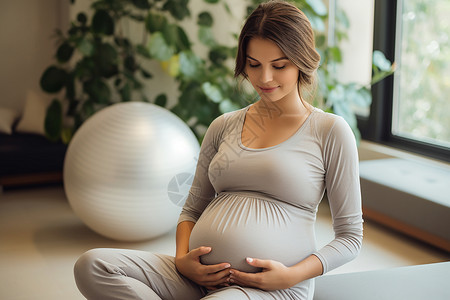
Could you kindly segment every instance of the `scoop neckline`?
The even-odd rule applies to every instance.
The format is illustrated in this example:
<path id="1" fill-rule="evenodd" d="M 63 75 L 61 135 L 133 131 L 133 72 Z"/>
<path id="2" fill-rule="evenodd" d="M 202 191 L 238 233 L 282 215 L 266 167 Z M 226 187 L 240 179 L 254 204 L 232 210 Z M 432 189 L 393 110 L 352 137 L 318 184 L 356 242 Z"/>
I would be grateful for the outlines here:
<path id="1" fill-rule="evenodd" d="M 272 146 L 263 148 L 252 148 L 245 146 L 242 142 L 242 132 L 246 114 L 249 109 L 253 104 L 249 105 L 243 109 L 243 113 L 241 115 L 238 133 L 238 143 L 241 148 L 248 151 L 256 151 L 254 152 L 270 150 L 279 147 L 282 145 L 287 143 L 300 133 L 308 122 L 310 121 L 311 117 L 316 111 L 317 110 L 314 106 L 312 111 L 303 123 L 292 135 L 282 142 Z"/>

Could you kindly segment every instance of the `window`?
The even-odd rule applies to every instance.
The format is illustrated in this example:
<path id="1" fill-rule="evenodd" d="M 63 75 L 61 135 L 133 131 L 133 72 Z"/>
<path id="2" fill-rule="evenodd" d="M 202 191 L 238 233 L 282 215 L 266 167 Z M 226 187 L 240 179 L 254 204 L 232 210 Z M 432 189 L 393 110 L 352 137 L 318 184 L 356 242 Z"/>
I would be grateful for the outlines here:
<path id="1" fill-rule="evenodd" d="M 444 160 L 450 162 L 450 18 L 450 2 L 445 0 L 375 0 L 374 49 L 380 50 L 385 53 L 387 58 L 397 63 L 397 69 L 394 75 L 374 85 L 372 89 L 373 100 L 369 117 L 359 119 L 361 131 L 364 138 Z"/>

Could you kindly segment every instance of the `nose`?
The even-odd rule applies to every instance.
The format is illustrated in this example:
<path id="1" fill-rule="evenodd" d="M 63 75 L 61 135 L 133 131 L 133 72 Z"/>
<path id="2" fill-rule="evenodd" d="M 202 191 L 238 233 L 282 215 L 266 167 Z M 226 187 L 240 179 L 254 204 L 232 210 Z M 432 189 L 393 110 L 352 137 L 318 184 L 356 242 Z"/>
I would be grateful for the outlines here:
<path id="1" fill-rule="evenodd" d="M 271 69 L 268 67 L 264 68 L 262 68 L 260 79 L 262 83 L 264 83 L 271 82 L 273 79 L 273 75 Z"/>

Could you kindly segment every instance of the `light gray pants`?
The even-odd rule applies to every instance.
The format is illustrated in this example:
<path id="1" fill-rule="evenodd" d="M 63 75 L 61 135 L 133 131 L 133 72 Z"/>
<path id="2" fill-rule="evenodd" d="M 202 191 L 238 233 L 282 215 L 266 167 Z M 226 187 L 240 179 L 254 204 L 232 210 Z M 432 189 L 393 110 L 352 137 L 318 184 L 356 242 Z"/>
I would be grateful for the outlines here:
<path id="1" fill-rule="evenodd" d="M 160 299 L 188 300 L 193 299 L 223 299 L 238 300 L 259 299 L 263 300 L 270 299 L 312 299 L 313 286 L 313 281 L 308 281 L 289 289 L 268 292 L 257 289 L 232 286 L 210 291 L 196 284 L 179 273 L 176 269 L 173 257 L 165 255 L 153 254 L 149 252 L 133 250 L 115 249 L 100 249 L 89 250 L 80 257 L 76 263 L 74 269 L 75 280 L 79 290 L 88 300 L 115 299 L 143 299 L 147 300 Z"/>

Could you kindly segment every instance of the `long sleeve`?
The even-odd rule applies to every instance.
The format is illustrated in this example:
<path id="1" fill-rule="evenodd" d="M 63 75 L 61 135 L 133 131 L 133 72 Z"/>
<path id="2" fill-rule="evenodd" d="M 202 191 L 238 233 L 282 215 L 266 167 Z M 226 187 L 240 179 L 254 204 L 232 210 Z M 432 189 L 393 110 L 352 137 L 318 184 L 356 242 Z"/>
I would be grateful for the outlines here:
<path id="1" fill-rule="evenodd" d="M 195 174 L 192 185 L 190 189 L 189 194 L 183 207 L 178 220 L 178 224 L 184 221 L 189 221 L 196 222 L 206 207 L 216 194 L 208 176 L 208 170 L 211 161 L 218 151 L 224 127 L 224 115 L 221 115 L 212 122 L 206 132 L 201 146 Z"/>
<path id="2" fill-rule="evenodd" d="M 339 116 L 330 131 L 323 148 L 324 160 L 326 171 L 325 175 L 327 195 L 331 211 L 335 235 L 335 239 L 314 254 L 321 260 L 323 267 L 325 273 L 352 260 L 358 255 L 361 248 L 363 235 L 363 224 L 361 204 L 361 197 L 359 175 L 359 163 L 357 150 L 355 140 L 349 125 Z"/>

